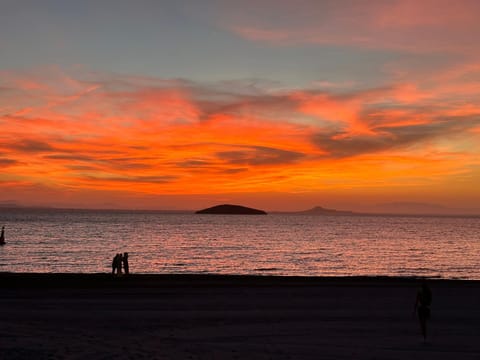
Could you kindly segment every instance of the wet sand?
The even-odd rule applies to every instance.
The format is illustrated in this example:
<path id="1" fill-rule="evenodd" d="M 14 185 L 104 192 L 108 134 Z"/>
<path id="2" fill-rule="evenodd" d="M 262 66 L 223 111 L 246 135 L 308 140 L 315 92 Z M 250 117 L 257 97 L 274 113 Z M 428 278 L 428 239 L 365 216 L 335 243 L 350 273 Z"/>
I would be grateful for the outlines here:
<path id="1" fill-rule="evenodd" d="M 429 338 L 424 344 L 413 308 L 419 280 L 390 278 L 324 278 L 181 275 L 133 275 L 116 278 L 102 274 L 4 274 L 0 275 L 0 359 L 284 359 L 480 359 L 480 281 L 429 281 L 433 293 L 432 318 L 429 323 Z"/>

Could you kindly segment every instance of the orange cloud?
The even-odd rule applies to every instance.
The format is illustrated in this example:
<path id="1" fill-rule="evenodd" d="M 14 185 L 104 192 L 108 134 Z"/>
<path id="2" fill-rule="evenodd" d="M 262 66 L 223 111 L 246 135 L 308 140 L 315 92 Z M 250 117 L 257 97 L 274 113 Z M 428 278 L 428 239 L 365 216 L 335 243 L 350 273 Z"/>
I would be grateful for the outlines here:
<path id="1" fill-rule="evenodd" d="M 401 83 L 374 89 L 333 89 L 329 91 L 304 88 L 274 92 L 270 89 L 259 90 L 253 94 L 238 90 L 235 82 L 230 82 L 228 91 L 222 86 L 151 78 L 147 79 L 104 74 L 60 75 L 44 84 L 41 77 L 30 75 L 39 86 L 23 86 L 12 73 L 0 86 L 3 92 L 17 95 L 0 101 L 0 143 L 1 187 L 4 194 L 20 193 L 23 187 L 26 193 L 102 194 L 108 200 L 114 193 L 117 198 L 190 194 L 281 193 L 300 193 L 328 191 L 355 191 L 427 187 L 470 174 L 477 164 L 478 145 L 468 148 L 478 136 L 478 108 L 469 102 L 460 106 L 446 89 L 424 88 L 414 83 Z"/>

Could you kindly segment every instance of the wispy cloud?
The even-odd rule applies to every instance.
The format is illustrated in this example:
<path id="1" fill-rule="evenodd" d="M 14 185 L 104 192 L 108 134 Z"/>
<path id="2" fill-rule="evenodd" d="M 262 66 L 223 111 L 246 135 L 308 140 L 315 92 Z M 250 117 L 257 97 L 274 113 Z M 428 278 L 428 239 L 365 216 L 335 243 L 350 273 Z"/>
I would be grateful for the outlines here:
<path id="1" fill-rule="evenodd" d="M 0 166 L 3 168 L 7 168 L 5 167 L 12 166 L 18 164 L 18 161 L 13 159 L 3 158 L 0 157 Z"/>
<path id="2" fill-rule="evenodd" d="M 255 146 L 247 149 L 226 151 L 217 153 L 218 158 L 230 164 L 241 165 L 251 165 L 255 166 L 260 165 L 286 165 L 298 161 L 306 155 L 298 152 L 296 152 L 259 146 Z"/>
<path id="3" fill-rule="evenodd" d="M 374 49 L 387 49 L 420 53 L 438 51 L 467 53 L 479 52 L 480 48 L 474 44 L 473 38 L 478 30 L 478 14 L 480 10 L 480 4 L 473 0 L 463 0 L 455 2 L 441 0 L 437 1 L 429 0 L 419 2 L 411 0 L 393 1 L 375 0 L 366 2 L 345 0 L 347 1 L 302 1 L 293 3 L 286 1 L 261 1 L 253 15 L 249 7 L 237 7 L 235 15 L 231 15 L 227 26 L 235 33 L 249 40 L 267 42 L 281 46 L 304 44 L 364 47 Z"/>

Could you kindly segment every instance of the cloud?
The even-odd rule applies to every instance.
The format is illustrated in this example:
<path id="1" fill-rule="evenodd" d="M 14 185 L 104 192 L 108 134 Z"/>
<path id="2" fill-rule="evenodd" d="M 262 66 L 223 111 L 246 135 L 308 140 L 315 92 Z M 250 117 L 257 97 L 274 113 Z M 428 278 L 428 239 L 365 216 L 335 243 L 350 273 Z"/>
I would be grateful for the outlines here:
<path id="1" fill-rule="evenodd" d="M 0 167 L 4 168 L 15 165 L 19 163 L 17 160 L 5 158 L 0 158 Z"/>
<path id="2" fill-rule="evenodd" d="M 31 139 L 20 139 L 22 140 L 12 142 L 9 144 L 5 144 L 4 147 L 8 148 L 15 151 L 27 153 L 37 153 L 52 152 L 56 150 L 49 143 L 42 141 Z"/>
<path id="3" fill-rule="evenodd" d="M 181 161 L 176 164 L 178 167 L 193 168 L 199 168 L 208 167 L 214 165 L 214 163 L 212 162 L 201 160 L 194 160 L 191 159 L 187 160 Z"/>
<path id="4" fill-rule="evenodd" d="M 254 166 L 261 165 L 284 165 L 293 163 L 301 159 L 306 156 L 302 153 L 258 146 L 244 150 L 240 150 L 220 152 L 217 153 L 218 158 L 230 164 L 237 165 L 250 165 Z"/>
<path id="5" fill-rule="evenodd" d="M 44 158 L 48 160 L 57 160 L 74 161 L 91 162 L 96 160 L 96 158 L 92 156 L 79 155 L 75 154 L 55 154 L 53 155 L 47 155 L 42 158 Z"/>
<path id="6" fill-rule="evenodd" d="M 479 55 L 480 47 L 475 45 L 474 34 L 479 31 L 478 18 L 480 5 L 477 1 L 467 0 L 453 2 L 445 0 L 435 1 L 428 0 L 420 2 L 411 0 L 393 1 L 380 1 L 363 2 L 355 1 L 302 1 L 294 4 L 290 2 L 265 1 L 261 2 L 263 6 L 256 6 L 256 11 L 252 14 L 249 7 L 238 7 L 224 24 L 237 34 L 249 40 L 266 42 L 283 46 L 303 44 L 345 46 L 351 46 L 375 49 L 388 49 L 418 53 L 437 51 L 469 53 L 475 52 Z"/>
<path id="7" fill-rule="evenodd" d="M 169 183 L 175 181 L 177 177 L 173 176 L 166 175 L 164 176 L 142 176 L 120 177 L 111 177 L 107 176 L 103 177 L 99 176 L 90 176 L 86 177 L 87 180 L 92 181 L 96 181 L 108 183 L 114 182 L 123 183 L 145 183 L 160 184 Z"/>
<path id="8" fill-rule="evenodd" d="M 125 75 L 89 73 L 57 76 L 58 84 L 30 73 L 34 86 L 19 82 L 18 97 L 8 102 L 9 112 L 0 114 L 0 145 L 4 161 L 4 177 L 58 189 L 130 192 L 146 194 L 161 194 L 275 191 L 303 191 L 338 185 L 340 179 L 353 187 L 366 186 L 371 182 L 386 184 L 406 183 L 402 179 L 421 173 L 427 180 L 471 171 L 476 159 L 480 109 L 475 101 L 480 92 L 474 85 L 463 88 L 465 73 L 470 75 L 478 69 L 473 66 L 448 74 L 449 82 L 443 86 L 421 82 L 397 82 L 364 88 L 357 86 L 288 88 L 257 81 L 253 84 L 245 80 L 211 83 L 200 83 L 175 79 L 144 78 Z M 4 87 L 14 88 L 16 83 L 14 73 L 2 79 Z M 433 153 L 437 161 L 425 162 Z M 359 155 L 362 159 L 362 164 L 354 164 Z M 8 105 L 0 100 L 0 109 Z"/>
<path id="9" fill-rule="evenodd" d="M 325 152 L 325 156 L 337 158 L 349 157 L 404 148 L 410 146 L 420 146 L 428 141 L 441 140 L 445 142 L 457 136 L 461 136 L 470 131 L 480 124 L 480 118 L 476 116 L 470 117 L 470 116 L 465 117 L 440 118 L 427 122 L 410 123 L 408 119 L 403 123 L 392 123 L 387 120 L 384 124 L 380 121 L 372 128 L 373 133 L 369 135 L 350 136 L 341 132 L 319 132 L 312 137 L 314 143 Z"/>

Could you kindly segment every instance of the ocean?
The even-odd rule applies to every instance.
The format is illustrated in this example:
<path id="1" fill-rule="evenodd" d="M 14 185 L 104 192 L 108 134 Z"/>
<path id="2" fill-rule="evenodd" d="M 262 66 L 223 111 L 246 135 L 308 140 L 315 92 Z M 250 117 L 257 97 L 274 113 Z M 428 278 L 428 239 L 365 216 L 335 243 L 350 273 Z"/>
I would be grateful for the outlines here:
<path id="1" fill-rule="evenodd" d="M 168 214 L 160 212 L 35 209 L 0 209 L 0 224 L 6 227 L 6 245 L 0 247 L 0 272 L 81 273 L 110 273 L 112 258 L 118 252 L 128 252 L 131 273 L 180 274 L 215 274 L 313 276 L 416 276 L 452 279 L 480 279 L 480 217 L 367 216 L 319 216 L 271 214 L 267 215 L 220 215 Z"/>

